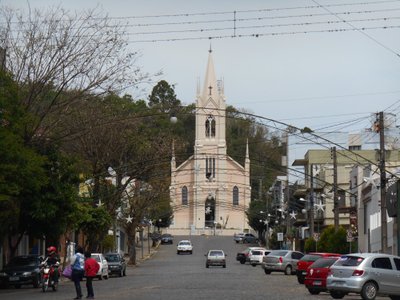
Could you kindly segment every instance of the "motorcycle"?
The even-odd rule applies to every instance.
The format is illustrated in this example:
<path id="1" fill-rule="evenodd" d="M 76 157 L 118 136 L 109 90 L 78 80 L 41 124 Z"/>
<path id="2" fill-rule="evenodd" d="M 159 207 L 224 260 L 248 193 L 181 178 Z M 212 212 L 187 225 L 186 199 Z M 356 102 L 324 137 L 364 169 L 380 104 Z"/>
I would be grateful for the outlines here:
<path id="1" fill-rule="evenodd" d="M 41 283 L 42 291 L 45 292 L 51 287 L 53 291 L 57 291 L 58 285 L 58 281 L 55 281 L 54 278 L 55 272 L 59 265 L 59 263 L 52 265 L 47 264 L 45 260 L 41 266 L 41 271 L 40 269 L 41 277 Z"/>

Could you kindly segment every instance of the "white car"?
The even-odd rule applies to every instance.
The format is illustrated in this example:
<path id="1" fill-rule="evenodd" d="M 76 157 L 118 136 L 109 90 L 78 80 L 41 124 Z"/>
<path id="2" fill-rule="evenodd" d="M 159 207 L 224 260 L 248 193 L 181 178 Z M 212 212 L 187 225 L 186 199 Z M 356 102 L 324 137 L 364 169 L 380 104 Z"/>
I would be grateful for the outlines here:
<path id="1" fill-rule="evenodd" d="M 99 270 L 97 274 L 97 278 L 100 280 L 104 279 L 102 278 L 108 279 L 109 277 L 108 267 L 108 263 L 103 254 L 101 253 L 92 253 L 91 256 L 93 258 L 98 262 L 100 266 Z"/>
<path id="2" fill-rule="evenodd" d="M 182 240 L 178 243 L 177 248 L 177 254 L 184 253 L 188 253 L 192 254 L 193 252 L 193 246 L 190 240 Z"/>
<path id="3" fill-rule="evenodd" d="M 258 265 L 262 264 L 263 260 L 263 257 L 267 255 L 272 251 L 270 250 L 257 248 L 255 249 L 250 250 L 249 255 L 249 260 L 250 264 L 254 267 L 257 265 Z"/>

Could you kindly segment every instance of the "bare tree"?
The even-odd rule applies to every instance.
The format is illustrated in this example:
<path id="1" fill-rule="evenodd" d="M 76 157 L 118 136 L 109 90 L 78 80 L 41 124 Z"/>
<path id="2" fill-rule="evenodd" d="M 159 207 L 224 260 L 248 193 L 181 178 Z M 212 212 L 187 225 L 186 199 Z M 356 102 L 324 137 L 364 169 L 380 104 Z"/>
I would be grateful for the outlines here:
<path id="1" fill-rule="evenodd" d="M 56 115 L 68 113 L 70 107 L 76 100 L 84 98 L 88 95 L 107 93 L 111 91 L 119 92 L 129 87 L 136 87 L 141 83 L 149 80 L 150 75 L 142 72 L 141 68 L 136 65 L 139 53 L 128 50 L 124 25 L 113 21 L 95 10 L 87 11 L 81 15 L 73 14 L 58 7 L 44 12 L 37 10 L 24 14 L 20 12 L 6 9 L 0 11 L 3 27 L 0 27 L 0 47 L 6 50 L 6 67 L 13 75 L 20 87 L 19 100 L 25 109 L 35 116 L 32 120 L 32 126 L 27 127 L 25 137 L 28 141 L 34 137 L 46 136 L 50 128 L 55 128 L 59 121 Z"/>

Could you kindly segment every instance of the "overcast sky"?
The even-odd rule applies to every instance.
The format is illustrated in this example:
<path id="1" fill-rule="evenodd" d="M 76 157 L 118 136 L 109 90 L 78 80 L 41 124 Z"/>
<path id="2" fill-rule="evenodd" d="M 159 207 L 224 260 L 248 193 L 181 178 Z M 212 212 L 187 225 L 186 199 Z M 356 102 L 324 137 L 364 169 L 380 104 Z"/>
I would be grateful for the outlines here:
<path id="1" fill-rule="evenodd" d="M 204 0 L 200 1 L 176 0 L 70 0 L 66 1 L 38 0 L 0 0 L 0 4 L 16 8 L 44 8 L 58 5 L 73 11 L 97 7 L 112 17 L 124 17 L 124 21 L 130 24 L 129 46 L 143 53 L 138 63 L 149 73 L 163 70 L 163 79 L 174 85 L 177 96 L 184 104 L 195 102 L 197 81 L 203 82 L 209 48 L 211 44 L 217 77 L 224 79 L 225 93 L 228 104 L 241 108 L 260 116 L 277 120 L 302 128 L 306 126 L 316 130 L 360 130 L 368 126 L 370 114 L 382 111 L 398 114 L 400 106 L 400 1 L 370 0 L 241 0 Z M 356 118 L 357 122 L 348 127 L 340 125 Z"/>

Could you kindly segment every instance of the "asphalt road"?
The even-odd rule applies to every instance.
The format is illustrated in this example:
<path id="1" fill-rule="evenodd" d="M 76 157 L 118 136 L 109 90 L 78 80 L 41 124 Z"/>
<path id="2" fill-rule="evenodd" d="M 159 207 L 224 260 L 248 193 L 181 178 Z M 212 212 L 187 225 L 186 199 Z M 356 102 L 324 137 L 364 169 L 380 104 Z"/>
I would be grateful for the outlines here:
<path id="1" fill-rule="evenodd" d="M 95 298 L 100 299 L 178 300 L 207 299 L 205 300 L 264 299 L 278 300 L 282 299 L 289 300 L 297 299 L 328 300 L 332 299 L 329 294 L 310 295 L 303 285 L 298 284 L 296 276 L 289 276 L 279 273 L 265 274 L 260 266 L 241 265 L 236 259 L 236 253 L 245 249 L 249 245 L 235 244 L 232 237 L 204 236 L 191 237 L 194 246 L 193 255 L 187 254 L 176 255 L 176 245 L 178 241 L 189 237 L 175 237 L 174 245 L 160 245 L 156 253 L 149 259 L 134 267 L 128 267 L 127 277 L 112 277 L 108 280 L 94 281 Z M 27 299 L 31 300 L 42 299 L 73 299 L 75 295 L 73 284 L 69 281 L 62 281 L 57 292 L 50 291 L 43 294 L 39 289 L 34 289 L 30 287 L 24 287 L 18 290 L 14 289 L 0 290 L 0 299 L 5 300 Z M 223 249 L 228 255 L 227 268 L 215 267 L 205 268 L 205 253 L 210 249 Z M 357 295 L 352 295 L 342 298 L 346 300 L 362 299 Z M 84 280 L 82 286 L 83 291 L 86 291 Z M 390 299 L 381 297 L 379 299 Z"/>

